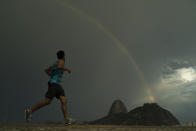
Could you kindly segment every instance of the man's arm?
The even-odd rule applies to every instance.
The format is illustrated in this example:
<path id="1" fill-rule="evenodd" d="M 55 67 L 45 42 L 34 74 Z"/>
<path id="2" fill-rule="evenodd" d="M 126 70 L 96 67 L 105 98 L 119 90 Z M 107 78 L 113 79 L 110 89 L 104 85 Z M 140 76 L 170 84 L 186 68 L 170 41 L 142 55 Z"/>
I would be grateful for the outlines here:
<path id="1" fill-rule="evenodd" d="M 71 69 L 69 68 L 65 68 L 64 65 L 64 60 L 59 60 L 58 65 L 58 69 L 59 69 L 69 72 L 67 73 L 71 73 Z"/>
<path id="2" fill-rule="evenodd" d="M 45 73 L 49 76 L 51 76 L 51 70 L 50 72 L 51 68 L 49 65 L 49 67 L 45 69 Z"/>

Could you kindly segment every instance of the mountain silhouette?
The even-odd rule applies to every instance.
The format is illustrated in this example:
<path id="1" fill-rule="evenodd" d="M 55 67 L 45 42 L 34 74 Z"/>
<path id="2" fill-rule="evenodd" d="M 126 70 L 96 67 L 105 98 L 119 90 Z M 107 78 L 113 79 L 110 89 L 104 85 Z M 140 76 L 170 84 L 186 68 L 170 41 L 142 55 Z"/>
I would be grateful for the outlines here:
<path id="1" fill-rule="evenodd" d="M 127 113 L 127 109 L 123 102 L 120 100 L 115 100 L 112 105 L 109 111 L 108 115 L 112 115 L 120 113 Z"/>
<path id="2" fill-rule="evenodd" d="M 100 119 L 88 122 L 87 124 L 107 125 L 135 125 L 154 126 L 164 126 L 162 125 L 168 126 L 175 125 L 179 125 L 180 123 L 172 114 L 172 113 L 165 109 L 161 107 L 156 103 L 145 103 L 143 106 L 139 107 L 136 108 L 128 112 L 127 111 L 126 107 L 122 101 L 120 100 L 115 100 L 112 105 L 109 111 L 108 115 Z"/>

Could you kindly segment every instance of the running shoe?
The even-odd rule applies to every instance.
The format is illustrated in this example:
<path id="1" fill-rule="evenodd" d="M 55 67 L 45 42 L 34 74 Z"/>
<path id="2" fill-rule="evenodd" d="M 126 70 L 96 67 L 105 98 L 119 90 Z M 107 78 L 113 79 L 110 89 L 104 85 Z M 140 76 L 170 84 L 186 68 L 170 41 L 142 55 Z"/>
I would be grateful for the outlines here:
<path id="1" fill-rule="evenodd" d="M 75 120 L 71 118 L 68 118 L 70 119 L 65 122 L 66 127 L 67 125 L 71 125 L 76 123 L 76 120 Z"/>

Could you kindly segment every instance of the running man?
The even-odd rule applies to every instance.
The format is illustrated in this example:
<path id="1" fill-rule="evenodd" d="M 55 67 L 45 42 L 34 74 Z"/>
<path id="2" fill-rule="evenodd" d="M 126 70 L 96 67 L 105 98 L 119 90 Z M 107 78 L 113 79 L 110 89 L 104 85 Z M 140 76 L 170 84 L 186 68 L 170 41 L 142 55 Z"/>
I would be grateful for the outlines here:
<path id="1" fill-rule="evenodd" d="M 68 125 L 73 124 L 77 121 L 68 117 L 67 108 L 67 100 L 65 96 L 64 90 L 61 85 L 61 81 L 62 77 L 64 71 L 66 71 L 70 74 L 71 73 L 71 69 L 70 68 L 66 68 L 64 67 L 65 63 L 65 56 L 64 51 L 61 50 L 57 52 L 57 56 L 58 60 L 51 66 L 50 66 L 46 69 L 45 70 L 46 74 L 50 76 L 50 80 L 48 82 L 48 90 L 45 95 L 45 100 L 37 104 L 30 109 L 26 109 L 25 112 L 25 118 L 27 122 L 29 122 L 32 114 L 33 113 L 39 109 L 45 106 L 50 104 L 54 96 L 55 97 L 59 100 L 60 100 L 61 104 L 61 108 L 65 119 L 65 125 Z"/>

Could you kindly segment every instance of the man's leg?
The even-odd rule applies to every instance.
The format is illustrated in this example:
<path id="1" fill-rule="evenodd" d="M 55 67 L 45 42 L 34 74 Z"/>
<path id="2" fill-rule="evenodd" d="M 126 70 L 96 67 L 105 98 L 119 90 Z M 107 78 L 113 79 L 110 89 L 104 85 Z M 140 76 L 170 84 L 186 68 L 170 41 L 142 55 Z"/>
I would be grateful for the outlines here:
<path id="1" fill-rule="evenodd" d="M 60 96 L 59 99 L 61 102 L 61 107 L 65 120 L 69 120 L 68 114 L 67 111 L 67 98 L 66 100 L 65 96 Z"/>
<path id="2" fill-rule="evenodd" d="M 46 99 L 32 107 L 29 111 L 30 114 L 31 112 L 31 114 L 37 110 L 51 103 L 52 99 L 46 98 L 44 98 Z"/>

